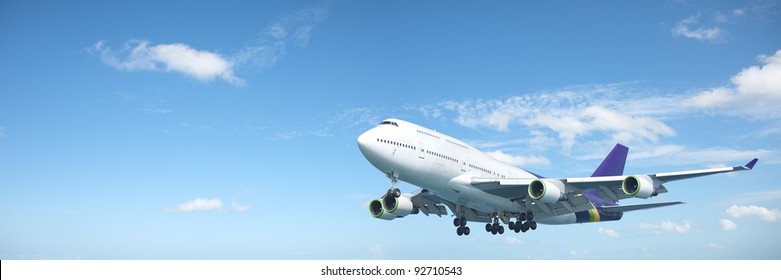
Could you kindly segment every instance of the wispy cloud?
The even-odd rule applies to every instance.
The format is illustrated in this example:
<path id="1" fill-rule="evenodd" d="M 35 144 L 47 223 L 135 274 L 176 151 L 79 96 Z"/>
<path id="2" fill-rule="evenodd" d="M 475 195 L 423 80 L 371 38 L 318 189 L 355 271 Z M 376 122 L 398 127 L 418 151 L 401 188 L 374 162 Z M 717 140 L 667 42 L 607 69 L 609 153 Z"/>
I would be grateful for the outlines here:
<path id="1" fill-rule="evenodd" d="M 763 65 L 751 66 L 743 69 L 731 78 L 731 86 L 711 88 L 703 91 L 682 102 L 685 107 L 705 110 L 715 114 L 720 114 L 724 113 L 742 116 L 751 119 L 781 119 L 781 79 L 777 78 L 781 76 L 781 50 L 777 50 L 772 56 L 760 55 L 757 60 Z"/>
<path id="2" fill-rule="evenodd" d="M 218 53 L 194 49 L 189 45 L 177 43 L 152 45 L 148 40 L 131 40 L 126 42 L 122 48 L 117 50 L 108 47 L 105 41 L 100 41 L 93 45 L 91 50 L 98 53 L 105 64 L 121 70 L 134 71 L 155 71 L 176 72 L 204 81 L 211 81 L 218 77 L 234 85 L 242 85 L 243 81 L 234 75 L 233 63 Z"/>
<path id="3" fill-rule="evenodd" d="M 678 165 L 705 164 L 712 165 L 719 162 L 721 166 L 731 166 L 746 163 L 753 158 L 775 158 L 778 151 L 763 149 L 742 149 L 722 147 L 698 148 L 672 144 L 666 145 L 646 146 L 639 150 L 629 154 L 628 159 L 632 161 L 639 162 L 646 165 Z"/>
<path id="4" fill-rule="evenodd" d="M 781 75 L 781 49 L 772 56 L 760 56 L 763 65 L 749 67 L 741 71 L 731 79 L 733 86 L 715 88 L 702 92 L 684 91 L 680 93 L 671 93 L 667 90 L 642 87 L 637 83 L 598 84 L 567 87 L 550 91 L 542 91 L 504 98 L 485 99 L 445 100 L 432 104 L 406 106 L 406 111 L 416 111 L 429 118 L 452 119 L 460 126 L 475 129 L 487 129 L 502 133 L 524 131 L 528 136 L 509 141 L 495 140 L 472 143 L 480 149 L 494 150 L 494 156 L 509 163 L 520 164 L 530 161 L 545 163 L 543 158 L 525 158 L 512 154 L 507 146 L 527 145 L 524 149 L 538 152 L 559 146 L 564 154 L 571 154 L 574 150 L 579 160 L 591 160 L 601 158 L 606 151 L 597 147 L 609 147 L 618 142 L 633 148 L 628 158 L 644 165 L 685 165 L 700 164 L 704 165 L 723 164 L 730 166 L 742 161 L 757 157 L 773 163 L 779 151 L 768 149 L 748 149 L 737 147 L 694 147 L 672 144 L 663 144 L 666 139 L 679 134 L 667 122 L 707 112 L 716 115 L 725 115 L 777 123 L 781 120 L 781 79 L 773 79 Z M 760 133 L 762 138 L 778 132 L 777 126 L 771 125 Z"/>
<path id="5" fill-rule="evenodd" d="M 720 218 L 719 223 L 722 227 L 722 230 L 726 231 L 730 231 L 734 230 L 738 228 L 737 223 L 736 225 L 733 221 L 726 219 L 721 219 Z"/>
<path id="6" fill-rule="evenodd" d="M 199 129 L 210 129 L 213 127 L 206 125 L 196 124 L 184 123 L 180 123 L 180 125 L 181 127 Z"/>
<path id="7" fill-rule="evenodd" d="M 296 131 L 282 131 L 284 132 L 279 132 L 275 134 L 274 139 L 277 140 L 288 140 L 299 137 L 304 135 L 303 133 Z"/>
<path id="8" fill-rule="evenodd" d="M 157 108 L 144 108 L 141 110 L 147 113 L 158 114 L 170 114 L 174 112 L 175 111 L 171 109 Z"/>
<path id="9" fill-rule="evenodd" d="M 683 234 L 689 232 L 691 229 L 691 221 L 685 221 L 684 220 L 682 224 L 678 224 L 668 220 L 664 220 L 659 224 L 652 224 L 642 223 L 635 225 L 640 228 L 649 230 L 655 234 L 663 234 L 670 233 Z"/>
<path id="10" fill-rule="evenodd" d="M 286 56 L 288 45 L 292 44 L 302 47 L 307 45 L 312 35 L 314 28 L 327 17 L 330 12 L 331 4 L 328 2 L 322 2 L 292 12 L 284 16 L 277 21 L 264 28 L 260 35 L 256 40 L 240 50 L 233 56 L 232 61 L 238 65 L 249 65 L 263 69 L 270 68 Z"/>
<path id="11" fill-rule="evenodd" d="M 522 242 L 519 238 L 515 237 L 505 237 L 504 239 L 504 243 L 508 245 L 517 246 L 521 245 L 522 243 Z"/>
<path id="12" fill-rule="evenodd" d="M 781 220 L 781 212 L 777 209 L 770 209 L 763 207 L 751 205 L 747 206 L 741 206 L 733 205 L 725 210 L 729 216 L 735 218 L 748 217 L 752 216 L 768 222 L 773 222 Z"/>
<path id="13" fill-rule="evenodd" d="M 681 37 L 703 41 L 708 41 L 712 42 L 722 40 L 725 35 L 725 31 L 718 27 L 702 27 L 699 23 L 700 14 L 691 16 L 679 21 L 675 27 L 671 31 L 674 36 Z"/>
<path id="14" fill-rule="evenodd" d="M 231 201 L 231 211 L 241 213 L 245 212 L 249 212 L 251 208 L 251 205 L 247 204 L 243 204 L 239 203 L 234 200 L 235 201 Z"/>
<path id="15" fill-rule="evenodd" d="M 598 228 L 598 232 L 607 236 L 614 238 L 620 238 L 620 234 L 616 231 L 611 229 L 607 229 L 600 227 Z"/>
<path id="16" fill-rule="evenodd" d="M 383 259 L 384 255 L 384 251 L 382 246 L 379 244 L 375 244 L 375 245 L 369 248 L 370 254 L 373 259 Z"/>
<path id="17" fill-rule="evenodd" d="M 222 209 L 223 205 L 222 199 L 214 198 L 210 199 L 196 198 L 198 199 L 188 201 L 172 208 L 166 208 L 166 211 L 171 212 L 205 212 Z"/>
<path id="18" fill-rule="evenodd" d="M 622 84 L 573 87 L 554 92 L 543 92 L 511 97 L 504 99 L 483 99 L 460 101 L 444 101 L 439 104 L 444 110 L 456 113 L 456 122 L 464 127 L 475 128 L 483 127 L 506 133 L 514 126 L 523 126 L 534 131 L 534 138 L 549 139 L 544 130 L 550 130 L 556 133 L 566 153 L 582 138 L 594 134 L 609 134 L 611 142 L 632 143 L 656 143 L 663 137 L 676 135 L 675 131 L 662 121 L 649 115 L 668 112 L 672 106 L 650 106 L 656 102 L 667 104 L 677 104 L 674 96 L 657 96 L 646 98 L 625 98 L 630 87 Z"/>
<path id="19" fill-rule="evenodd" d="M 756 203 L 769 201 L 781 199 L 781 189 L 771 189 L 771 190 L 751 192 L 745 193 L 738 197 L 734 199 L 735 203 L 743 203 L 747 204 L 752 203 Z"/>
<path id="20" fill-rule="evenodd" d="M 712 242 L 708 244 L 708 247 L 713 249 L 722 250 L 720 249 L 724 249 L 726 248 L 722 245 L 720 245 Z"/>

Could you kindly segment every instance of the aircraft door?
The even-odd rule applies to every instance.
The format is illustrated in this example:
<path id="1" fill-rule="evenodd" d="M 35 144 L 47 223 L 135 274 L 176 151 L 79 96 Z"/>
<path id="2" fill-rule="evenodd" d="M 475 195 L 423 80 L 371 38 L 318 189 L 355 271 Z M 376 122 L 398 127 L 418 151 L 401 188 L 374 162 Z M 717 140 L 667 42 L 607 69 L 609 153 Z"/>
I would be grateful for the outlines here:
<path id="1" fill-rule="evenodd" d="M 419 142 L 418 145 L 418 157 L 421 159 L 425 159 L 425 153 L 426 155 L 425 146 L 422 142 Z"/>

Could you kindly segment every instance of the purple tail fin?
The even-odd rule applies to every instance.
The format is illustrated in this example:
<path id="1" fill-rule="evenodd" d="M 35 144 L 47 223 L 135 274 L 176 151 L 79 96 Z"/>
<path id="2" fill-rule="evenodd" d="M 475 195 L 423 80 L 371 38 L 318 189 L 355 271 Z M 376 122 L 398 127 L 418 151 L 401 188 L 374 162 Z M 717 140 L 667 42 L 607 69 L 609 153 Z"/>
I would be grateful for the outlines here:
<path id="1" fill-rule="evenodd" d="M 624 168 L 626 160 L 628 153 L 628 148 L 620 144 L 616 144 L 616 145 L 612 150 L 606 157 L 599 166 L 590 177 L 606 176 L 610 176 L 623 175 Z"/>

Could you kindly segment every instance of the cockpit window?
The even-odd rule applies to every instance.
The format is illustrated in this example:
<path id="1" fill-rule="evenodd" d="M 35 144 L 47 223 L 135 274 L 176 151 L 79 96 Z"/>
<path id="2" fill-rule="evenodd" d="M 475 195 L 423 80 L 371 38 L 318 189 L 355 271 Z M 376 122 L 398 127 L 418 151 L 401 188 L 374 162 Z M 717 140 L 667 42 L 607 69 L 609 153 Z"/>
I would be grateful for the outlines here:
<path id="1" fill-rule="evenodd" d="M 388 121 L 384 121 L 379 124 L 381 125 L 392 125 L 398 127 L 398 124 L 396 122 Z"/>

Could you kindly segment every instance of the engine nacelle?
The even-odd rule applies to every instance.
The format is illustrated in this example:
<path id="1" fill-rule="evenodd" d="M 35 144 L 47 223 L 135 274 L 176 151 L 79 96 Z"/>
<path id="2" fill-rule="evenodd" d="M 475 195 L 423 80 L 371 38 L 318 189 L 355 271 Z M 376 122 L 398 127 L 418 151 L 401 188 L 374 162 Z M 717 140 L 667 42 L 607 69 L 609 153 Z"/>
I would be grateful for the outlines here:
<path id="1" fill-rule="evenodd" d="M 564 183 L 558 180 L 546 179 L 539 179 L 531 182 L 528 187 L 528 193 L 531 198 L 538 201 L 545 203 L 554 203 L 558 201 L 563 200 L 565 197 L 564 193 L 565 187 Z"/>
<path id="2" fill-rule="evenodd" d="M 629 196 L 641 198 L 648 198 L 654 196 L 658 194 L 657 190 L 662 183 L 658 180 L 646 175 L 635 175 L 626 177 L 622 182 L 622 189 L 625 194 Z"/>
<path id="3" fill-rule="evenodd" d="M 381 198 L 373 200 L 369 203 L 369 212 L 372 217 L 385 220 L 391 220 L 409 215 L 410 214 L 418 214 L 419 209 L 415 208 L 407 194 L 401 194 L 403 195 L 397 198 L 393 196 L 386 195 Z"/>
<path id="4" fill-rule="evenodd" d="M 409 197 L 408 197 L 403 194 L 399 197 L 395 197 L 391 195 L 385 195 L 382 199 L 382 203 L 384 212 L 392 214 L 398 217 L 403 217 L 413 212 L 414 208 L 413 204 Z"/>
<path id="5" fill-rule="evenodd" d="M 392 220 L 396 218 L 396 215 L 389 213 L 385 212 L 383 209 L 382 201 L 379 199 L 375 199 L 370 202 L 369 207 L 369 211 L 372 217 L 385 220 Z"/>

